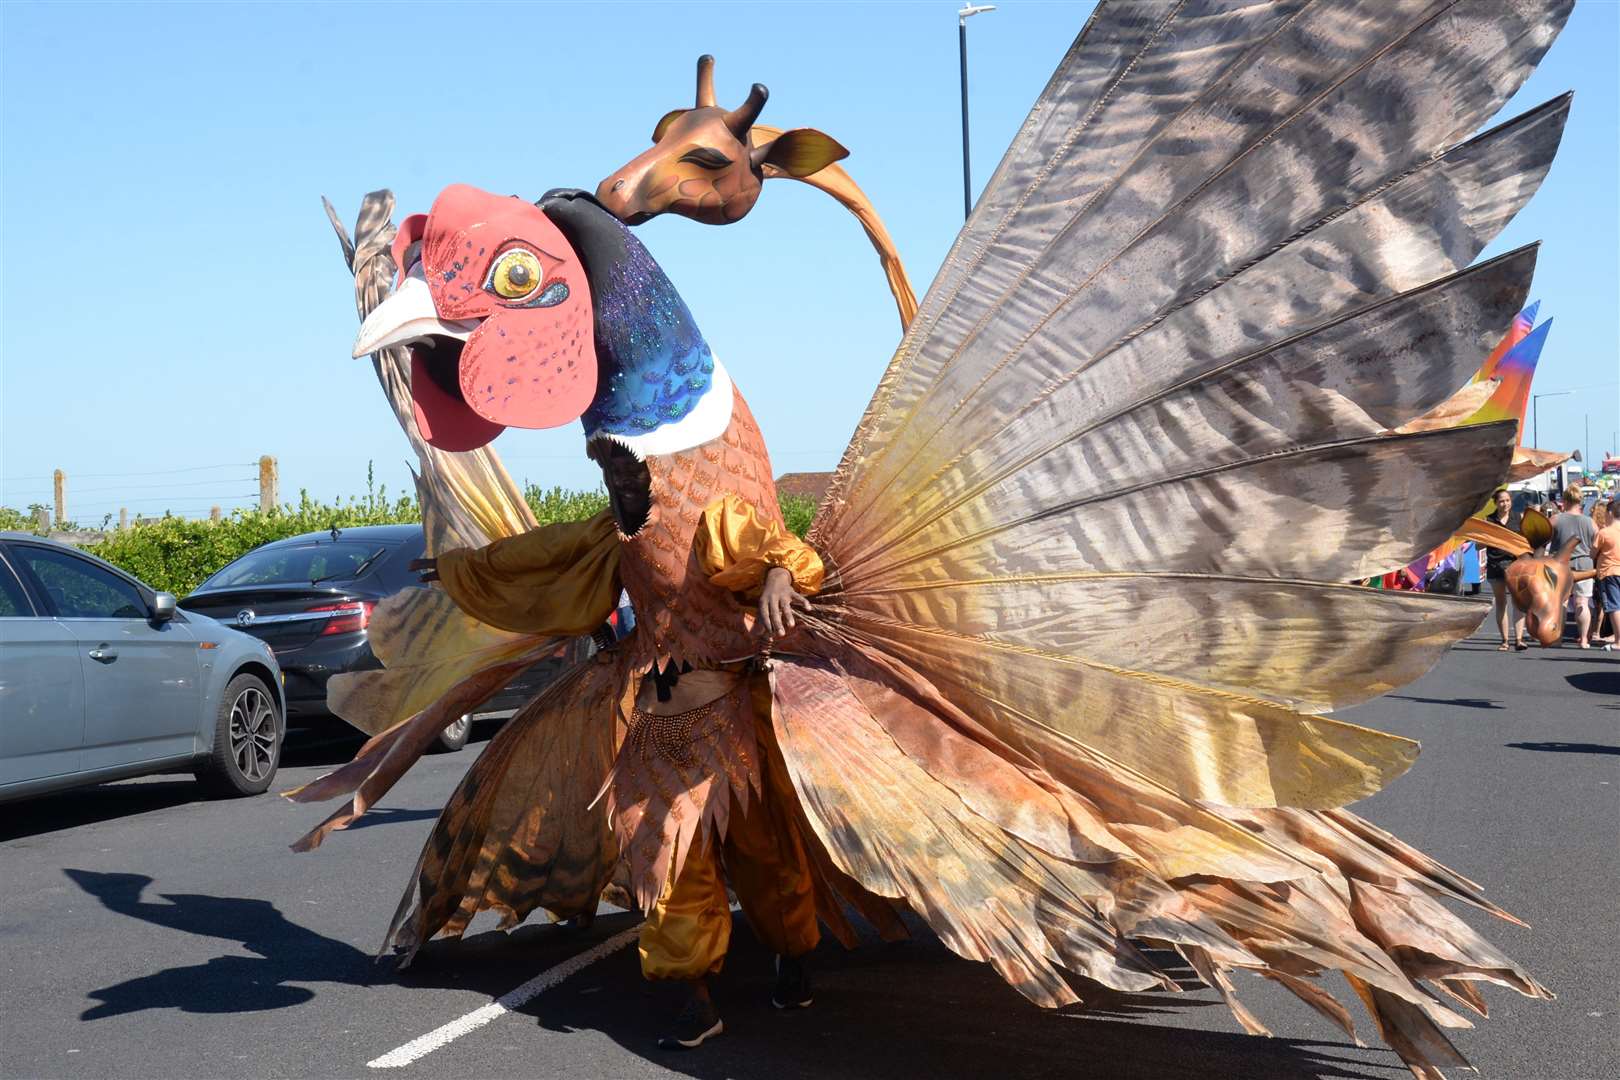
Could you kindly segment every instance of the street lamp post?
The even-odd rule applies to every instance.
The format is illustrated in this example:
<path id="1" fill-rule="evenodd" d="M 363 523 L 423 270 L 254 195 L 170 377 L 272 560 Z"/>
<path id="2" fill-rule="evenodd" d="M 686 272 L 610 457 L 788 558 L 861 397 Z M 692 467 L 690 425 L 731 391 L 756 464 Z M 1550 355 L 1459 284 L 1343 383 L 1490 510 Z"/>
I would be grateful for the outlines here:
<path id="1" fill-rule="evenodd" d="M 1539 433 L 1537 403 L 1541 397 L 1552 396 L 1563 396 L 1573 393 L 1573 391 L 1558 391 L 1531 395 L 1532 399 L 1532 442 L 1539 446 Z"/>
<path id="2" fill-rule="evenodd" d="M 975 5 L 969 4 L 958 11 L 962 125 L 964 196 L 964 219 L 971 215 L 972 202 L 969 153 L 969 130 L 966 21 L 970 16 L 995 10 L 995 5 Z"/>

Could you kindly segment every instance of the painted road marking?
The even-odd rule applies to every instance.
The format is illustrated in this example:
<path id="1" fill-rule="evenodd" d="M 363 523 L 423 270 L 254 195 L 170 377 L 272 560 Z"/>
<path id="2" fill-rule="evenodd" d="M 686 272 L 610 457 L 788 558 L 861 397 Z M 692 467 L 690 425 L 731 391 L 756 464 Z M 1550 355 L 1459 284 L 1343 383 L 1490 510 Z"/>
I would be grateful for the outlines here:
<path id="1" fill-rule="evenodd" d="M 462 1016 L 367 1063 L 370 1068 L 395 1068 L 405 1066 L 512 1011 L 517 1010 L 537 996 L 593 963 L 630 944 L 638 935 L 640 927 L 634 927 L 608 938 L 589 949 L 544 971 L 493 1002 Z"/>

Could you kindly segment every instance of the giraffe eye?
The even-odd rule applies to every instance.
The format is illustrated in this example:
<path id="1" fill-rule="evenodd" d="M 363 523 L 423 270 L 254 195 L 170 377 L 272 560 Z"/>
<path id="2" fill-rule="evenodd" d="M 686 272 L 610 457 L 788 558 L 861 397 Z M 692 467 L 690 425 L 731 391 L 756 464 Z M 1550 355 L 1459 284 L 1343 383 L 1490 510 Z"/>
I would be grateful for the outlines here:
<path id="1" fill-rule="evenodd" d="M 719 150 L 708 147 L 699 147 L 686 152 L 679 160 L 683 163 L 691 163 L 710 170 L 718 170 L 726 168 L 733 164 L 732 160 Z"/>

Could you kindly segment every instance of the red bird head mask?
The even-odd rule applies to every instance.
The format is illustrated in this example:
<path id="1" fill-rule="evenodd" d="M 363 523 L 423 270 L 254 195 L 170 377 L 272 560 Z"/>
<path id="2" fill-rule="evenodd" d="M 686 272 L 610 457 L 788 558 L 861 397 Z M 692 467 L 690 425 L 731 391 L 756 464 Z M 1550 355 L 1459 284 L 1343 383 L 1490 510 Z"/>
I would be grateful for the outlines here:
<path id="1" fill-rule="evenodd" d="M 400 273 L 397 290 L 364 320 L 354 348 L 356 358 L 389 346 L 406 345 L 411 348 L 415 420 L 425 441 L 439 448 L 458 452 L 487 445 L 504 427 L 549 428 L 580 418 L 596 394 L 598 381 L 591 294 L 582 261 L 563 234 L 540 208 L 517 197 L 501 197 L 464 185 L 452 185 L 439 194 L 429 214 L 405 219 L 394 242 L 393 256 Z"/>

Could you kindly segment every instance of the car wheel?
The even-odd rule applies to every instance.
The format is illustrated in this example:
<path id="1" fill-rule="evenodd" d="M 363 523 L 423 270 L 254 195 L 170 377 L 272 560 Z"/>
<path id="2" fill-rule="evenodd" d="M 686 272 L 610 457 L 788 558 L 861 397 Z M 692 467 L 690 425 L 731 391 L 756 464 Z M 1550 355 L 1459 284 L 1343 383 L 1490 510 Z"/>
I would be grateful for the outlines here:
<path id="1" fill-rule="evenodd" d="M 470 714 L 464 714 L 441 732 L 432 749 L 441 752 L 455 752 L 460 750 L 467 744 L 473 719 Z"/>
<path id="2" fill-rule="evenodd" d="M 197 772 L 198 780 L 213 794 L 230 797 L 260 794 L 270 786 L 278 767 L 285 729 L 274 695 L 266 684 L 256 676 L 244 673 L 236 676 L 228 683 L 218 708 L 213 749 L 204 765 Z"/>

